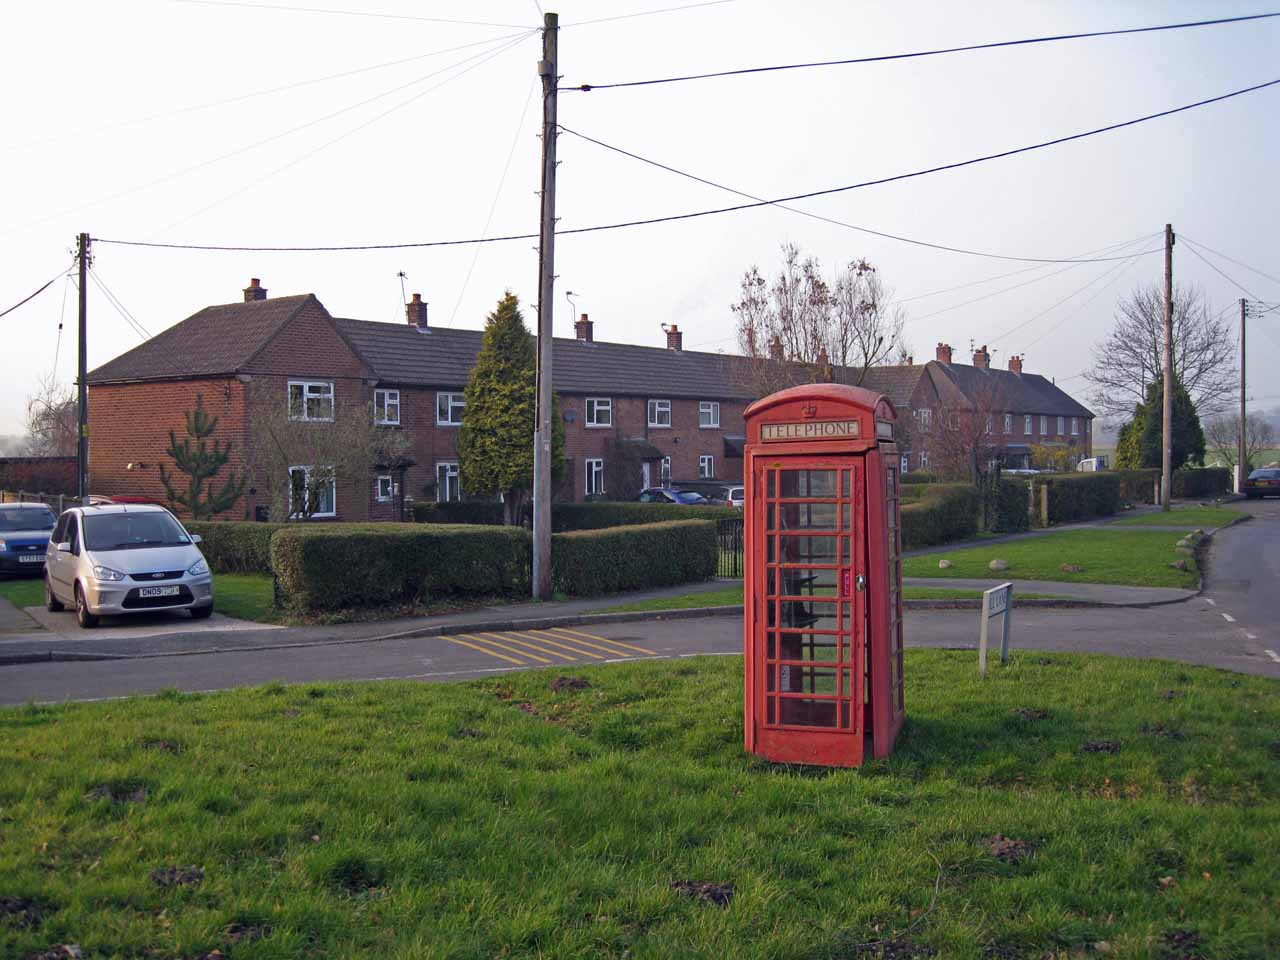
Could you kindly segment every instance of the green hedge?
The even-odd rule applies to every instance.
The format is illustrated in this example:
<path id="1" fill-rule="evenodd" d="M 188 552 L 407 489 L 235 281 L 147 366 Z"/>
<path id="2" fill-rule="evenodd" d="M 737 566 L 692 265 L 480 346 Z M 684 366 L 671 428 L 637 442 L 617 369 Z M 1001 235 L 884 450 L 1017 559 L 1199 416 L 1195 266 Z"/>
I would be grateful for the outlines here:
<path id="1" fill-rule="evenodd" d="M 940 544 L 964 539 L 976 535 L 981 511 L 981 498 L 976 488 L 962 484 L 932 484 L 928 496 L 918 502 L 901 506 L 902 538 L 904 549 Z"/>
<path id="2" fill-rule="evenodd" d="M 901 475 L 901 483 L 906 484 L 929 484 L 938 483 L 938 474 L 925 470 L 912 471 Z"/>
<path id="3" fill-rule="evenodd" d="M 1119 478 L 1106 472 L 1083 472 L 1079 473 L 1037 476 L 1035 484 L 1048 484 L 1048 518 L 1050 523 L 1076 522 L 1114 514 L 1119 510 L 1121 482 Z"/>
<path id="4" fill-rule="evenodd" d="M 455 501 L 451 502 L 416 502 L 413 506 L 413 520 L 419 523 L 446 524 L 472 524 L 501 526 L 504 522 L 504 505 L 499 502 L 486 502 Z"/>
<path id="5" fill-rule="evenodd" d="M 1030 525 L 1028 484 L 1024 481 L 1001 478 L 995 491 L 992 505 L 994 515 L 989 518 L 990 531 L 997 533 L 1013 533 L 1027 530 Z"/>
<path id="6" fill-rule="evenodd" d="M 1142 468 L 1106 471 L 1102 472 L 1117 477 L 1120 483 L 1119 495 L 1122 502 L 1153 504 L 1155 497 L 1155 487 L 1160 477 L 1160 469 Z"/>
<path id="7" fill-rule="evenodd" d="M 191 533 L 203 537 L 199 547 L 214 573 L 271 573 L 271 540 L 274 533 L 292 525 L 280 523 L 263 523 L 243 521 L 189 521 L 184 524 Z"/>
<path id="8" fill-rule="evenodd" d="M 285 602 L 294 609 L 317 610 L 405 605 L 441 595 L 524 596 L 530 589 L 530 534 L 521 528 L 466 525 L 372 523 L 368 524 L 291 525 L 272 537 L 271 560 Z"/>
<path id="9" fill-rule="evenodd" d="M 600 501 L 602 502 L 554 504 L 552 508 L 552 528 L 554 532 L 603 529 L 612 527 L 686 520 L 708 520 L 741 517 L 741 512 L 735 508 L 726 506 L 704 506 L 652 503 Z"/>
<path id="10" fill-rule="evenodd" d="M 718 547 L 715 523 L 708 520 L 685 519 L 676 521 L 577 531 L 555 534 L 552 539 L 552 575 L 555 589 L 570 596 L 593 595 L 707 580 L 717 575 Z M 686 512 L 693 508 L 675 507 Z"/>
<path id="11" fill-rule="evenodd" d="M 1172 479 L 1172 497 L 1195 499 L 1206 497 L 1216 497 L 1230 492 L 1232 485 L 1232 471 L 1227 468 L 1181 468 L 1174 471 Z"/>

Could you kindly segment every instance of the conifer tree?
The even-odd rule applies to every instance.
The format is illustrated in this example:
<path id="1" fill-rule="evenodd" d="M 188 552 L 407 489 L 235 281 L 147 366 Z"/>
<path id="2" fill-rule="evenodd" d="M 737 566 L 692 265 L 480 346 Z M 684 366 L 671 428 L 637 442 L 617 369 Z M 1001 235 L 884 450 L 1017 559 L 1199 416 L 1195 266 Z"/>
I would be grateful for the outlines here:
<path id="1" fill-rule="evenodd" d="M 483 341 L 465 391 L 465 411 L 458 438 L 459 467 L 462 490 L 466 496 L 503 497 L 505 523 L 519 524 L 533 484 L 533 439 L 536 420 L 536 343 L 523 321 L 517 297 L 508 291 L 487 319 Z M 563 470 L 564 432 L 553 397 L 552 472 L 557 478 Z"/>
<path id="2" fill-rule="evenodd" d="M 167 452 L 174 462 L 177 471 L 171 475 L 162 463 L 159 468 L 160 477 L 172 506 L 185 508 L 194 520 L 208 519 L 231 508 L 242 495 L 246 479 L 231 473 L 216 491 L 212 482 L 229 460 L 232 444 L 229 440 L 221 444 L 215 439 L 210 447 L 208 441 L 217 430 L 218 417 L 210 418 L 204 408 L 202 395 L 197 393 L 195 409 L 184 412 L 187 437 L 179 443 L 173 430 L 169 432 L 170 443 Z M 187 474 L 185 489 L 175 488 L 178 473 Z"/>

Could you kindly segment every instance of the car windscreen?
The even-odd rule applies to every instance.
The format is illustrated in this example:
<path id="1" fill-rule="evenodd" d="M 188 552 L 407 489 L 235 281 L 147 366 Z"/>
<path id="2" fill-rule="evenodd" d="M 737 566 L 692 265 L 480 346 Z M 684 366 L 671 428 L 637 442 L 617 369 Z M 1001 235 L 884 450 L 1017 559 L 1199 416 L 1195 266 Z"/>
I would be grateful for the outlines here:
<path id="1" fill-rule="evenodd" d="M 674 493 L 675 498 L 681 503 L 686 504 L 697 504 L 706 502 L 706 498 L 700 494 L 692 491 L 679 491 Z"/>
<path id="2" fill-rule="evenodd" d="M 0 507 L 0 531 L 51 530 L 55 523 L 55 517 L 52 511 L 45 507 Z"/>
<path id="3" fill-rule="evenodd" d="M 152 511 L 140 513 L 120 513 L 93 515 L 86 515 L 83 520 L 85 543 L 89 550 L 106 551 L 121 549 L 178 546 L 190 545 L 190 539 L 177 522 L 166 512 Z"/>
<path id="4" fill-rule="evenodd" d="M 1280 478 L 1280 469 L 1258 469 L 1251 472 L 1248 478 L 1249 480 L 1268 479 L 1275 480 Z"/>

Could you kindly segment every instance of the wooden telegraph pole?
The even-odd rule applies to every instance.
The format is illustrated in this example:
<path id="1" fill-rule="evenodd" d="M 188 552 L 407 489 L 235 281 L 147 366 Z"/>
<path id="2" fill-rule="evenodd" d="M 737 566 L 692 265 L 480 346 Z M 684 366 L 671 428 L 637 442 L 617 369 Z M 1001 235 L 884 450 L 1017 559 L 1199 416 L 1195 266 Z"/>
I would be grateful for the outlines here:
<path id="1" fill-rule="evenodd" d="M 557 111 L 557 62 L 558 14 L 547 12 L 544 16 L 543 57 L 538 64 L 543 93 L 541 224 L 540 232 L 537 367 L 537 417 L 534 439 L 533 534 L 532 595 L 537 599 L 548 600 L 551 596 L 551 537 L 552 383 L 554 257 Z"/>
<path id="2" fill-rule="evenodd" d="M 1241 297 L 1240 302 L 1240 403 L 1239 420 L 1237 493 L 1242 492 L 1243 484 L 1247 476 L 1246 448 L 1246 433 L 1247 429 L 1246 410 L 1246 334 L 1247 300 Z"/>
<path id="3" fill-rule="evenodd" d="M 78 399 L 77 456 L 77 494 L 81 505 L 87 505 L 88 491 L 88 427 L 87 362 L 86 331 L 87 327 L 87 276 L 90 254 L 90 237 L 88 233 L 80 233 L 78 237 L 77 254 L 79 273 L 78 308 L 78 366 L 77 371 Z"/>
<path id="4" fill-rule="evenodd" d="M 1175 235 L 1170 224 L 1165 225 L 1165 293 L 1164 316 L 1163 412 L 1162 449 L 1161 501 L 1163 511 L 1170 511 L 1172 460 L 1172 417 L 1174 384 L 1173 367 L 1172 296 L 1172 253 Z"/>

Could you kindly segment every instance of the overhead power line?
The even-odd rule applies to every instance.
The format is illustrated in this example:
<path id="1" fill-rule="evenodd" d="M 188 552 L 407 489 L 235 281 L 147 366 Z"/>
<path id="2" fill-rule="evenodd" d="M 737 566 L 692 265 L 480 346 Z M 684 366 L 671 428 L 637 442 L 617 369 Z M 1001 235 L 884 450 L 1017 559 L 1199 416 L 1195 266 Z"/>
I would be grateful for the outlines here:
<path id="1" fill-rule="evenodd" d="M 736 0 L 705 0 L 705 2 L 699 2 L 670 7 L 656 9 L 573 22 L 561 25 L 561 29 L 573 27 L 612 22 L 660 14 L 686 11 L 692 9 L 729 3 Z"/>
<path id="2" fill-rule="evenodd" d="M 1197 250 L 1195 244 L 1189 242 L 1187 248 L 1191 253 L 1230 283 L 1238 288 L 1252 299 L 1258 299 L 1257 296 L 1219 268 Z"/>
<path id="3" fill-rule="evenodd" d="M 56 280 L 65 275 L 66 270 L 60 270 L 56 275 L 33 292 L 7 309 L 0 313 L 1 318 L 16 310 L 43 292 L 56 282 Z"/>
<path id="4" fill-rule="evenodd" d="M 1280 284 L 1280 278 L 1252 266 L 1218 251 L 1184 234 L 1180 234 L 1180 237 L 1197 247 L 1272 281 Z"/>
<path id="5" fill-rule="evenodd" d="M 431 23 L 502 28 L 524 28 L 526 24 L 517 24 L 456 19 L 382 12 L 296 6 L 240 0 L 176 0 L 180 2 L 198 5 L 221 6 L 254 9 L 263 9 L 299 13 L 310 13 Z"/>
<path id="6" fill-rule="evenodd" d="M 110 304 L 116 311 L 143 340 L 149 340 L 152 336 L 147 329 L 143 326 L 106 285 L 94 269 L 90 268 L 88 272 L 90 277 L 103 294 Z"/>
<path id="7" fill-rule="evenodd" d="M 991 42 L 910 52 L 833 60 L 805 62 L 743 68 L 722 71 L 602 84 L 584 84 L 559 88 L 563 90 L 587 92 L 596 90 L 655 85 L 751 74 L 890 61 L 1081 39 L 1177 30 L 1243 22 L 1278 17 L 1280 11 L 1261 14 L 1102 31 L 1095 31 Z"/>
<path id="8" fill-rule="evenodd" d="M 755 202 L 678 214 L 585 227 L 557 230 L 556 235 L 574 235 L 688 220 L 841 193 L 863 188 L 897 182 L 961 168 L 1062 144 L 1183 112 L 1280 84 L 1279 78 L 1214 97 L 1132 119 L 1057 138 L 999 152 L 910 172 L 842 186 Z M 397 243 L 314 246 L 274 246 L 183 244 L 94 238 L 95 242 L 142 247 L 220 251 L 276 252 L 324 252 L 426 248 L 532 239 L 539 235 L 528 233 L 485 238 Z"/>

